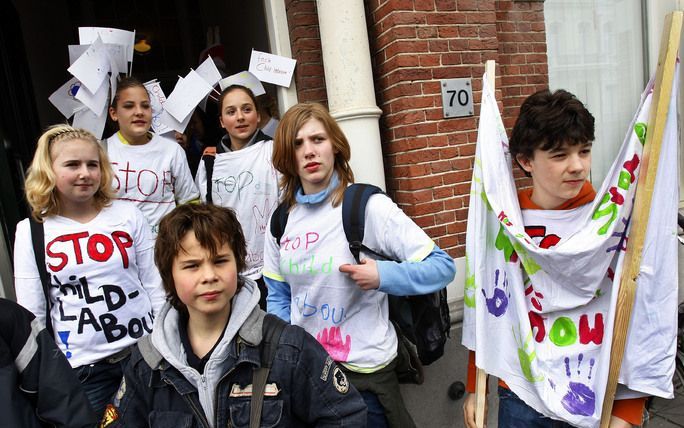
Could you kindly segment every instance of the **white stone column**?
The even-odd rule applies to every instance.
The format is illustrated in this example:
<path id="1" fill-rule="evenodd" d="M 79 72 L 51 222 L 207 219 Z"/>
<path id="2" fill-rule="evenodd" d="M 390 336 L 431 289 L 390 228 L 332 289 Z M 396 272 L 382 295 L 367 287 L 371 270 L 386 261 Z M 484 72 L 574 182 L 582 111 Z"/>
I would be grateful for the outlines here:
<path id="1" fill-rule="evenodd" d="M 352 150 L 351 164 L 357 182 L 371 183 L 385 189 L 385 180 L 379 128 L 379 117 L 383 111 L 376 105 L 368 37 L 363 0 L 316 0 L 329 108 L 332 115 L 338 122 L 348 139 Z"/>

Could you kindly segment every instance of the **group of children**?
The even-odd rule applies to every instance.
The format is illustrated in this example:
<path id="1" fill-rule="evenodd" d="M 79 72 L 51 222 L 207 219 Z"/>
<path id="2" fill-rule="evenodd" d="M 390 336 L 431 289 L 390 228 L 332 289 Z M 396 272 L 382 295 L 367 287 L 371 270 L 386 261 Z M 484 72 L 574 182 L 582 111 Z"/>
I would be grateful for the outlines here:
<path id="1" fill-rule="evenodd" d="M 219 121 L 227 136 L 204 155 L 193 180 L 182 149 L 175 141 L 150 133 L 152 115 L 149 94 L 138 80 L 127 78 L 120 82 L 109 113 L 120 130 L 101 144 L 88 132 L 63 125 L 50 128 L 41 136 L 26 181 L 26 197 L 32 209 L 31 218 L 18 223 L 14 253 L 16 298 L 52 334 L 52 345 L 41 332 L 43 356 L 55 343 L 82 385 L 87 404 L 71 379 L 52 399 L 68 395 L 67 402 L 93 408 L 68 413 L 74 420 L 66 426 L 88 426 L 97 414 L 103 426 L 246 426 L 260 418 L 263 426 L 415 426 L 400 395 L 396 372 L 398 338 L 388 315 L 387 295 L 423 295 L 443 288 L 455 278 L 454 261 L 384 194 L 371 195 L 366 209 L 364 245 L 403 263 L 375 259 L 366 253 L 356 265 L 343 230 L 341 206 L 345 188 L 354 182 L 349 142 L 335 120 L 320 103 L 300 103 L 287 111 L 272 136 L 261 131 L 257 99 L 246 86 L 227 86 L 219 100 Z M 533 188 L 520 194 L 521 205 L 542 209 L 568 209 L 592 202 L 594 193 L 588 181 L 594 118 L 570 93 L 545 91 L 531 96 L 524 104 L 510 144 L 516 162 L 532 176 Z M 268 221 L 280 201 L 289 206 L 289 219 L 279 240 L 271 234 Z M 467 426 L 474 426 L 474 402 L 471 394 L 463 407 Z M 637 424 L 631 416 L 616 412 L 613 427 L 624 421 Z M 59 424 L 59 420 L 39 411 L 39 418 Z M 529 426 L 511 416 L 507 426 Z M 34 234 L 42 234 L 43 247 L 37 246 Z M 543 419 L 538 426 L 552 426 Z M 631 405 L 642 409 L 643 401 Z"/>

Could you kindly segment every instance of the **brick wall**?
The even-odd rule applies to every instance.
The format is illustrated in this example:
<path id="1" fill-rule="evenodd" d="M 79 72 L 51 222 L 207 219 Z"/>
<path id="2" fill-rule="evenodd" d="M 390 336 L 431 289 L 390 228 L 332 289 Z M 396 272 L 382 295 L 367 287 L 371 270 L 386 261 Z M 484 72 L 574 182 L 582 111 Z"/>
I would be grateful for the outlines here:
<path id="1" fill-rule="evenodd" d="M 315 0 L 286 0 L 285 3 L 293 58 L 297 60 L 294 76 L 295 83 L 297 88 L 299 102 L 310 101 L 321 102 L 327 106 L 327 100 L 318 19 Z"/>
<path id="2" fill-rule="evenodd" d="M 453 257 L 464 257 L 467 212 L 482 85 L 481 78 L 486 60 L 492 59 L 497 62 L 497 94 L 507 128 L 512 126 L 521 102 L 528 94 L 547 86 L 548 76 L 542 2 L 467 0 L 366 0 L 365 4 L 378 105 L 383 111 L 380 123 L 388 191 L 405 212 Z M 294 57 L 298 60 L 296 79 L 300 100 L 326 101 L 315 1 L 288 0 L 286 4 Z M 439 79 L 471 77 L 476 108 L 474 117 L 443 119 Z"/>

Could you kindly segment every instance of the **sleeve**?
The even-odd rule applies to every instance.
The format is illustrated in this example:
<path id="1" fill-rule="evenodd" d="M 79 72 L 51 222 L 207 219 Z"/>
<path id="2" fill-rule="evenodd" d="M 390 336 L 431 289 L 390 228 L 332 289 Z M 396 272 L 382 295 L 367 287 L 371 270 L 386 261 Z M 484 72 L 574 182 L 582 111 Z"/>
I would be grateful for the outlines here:
<path id="1" fill-rule="evenodd" d="M 275 315 L 288 323 L 291 323 L 291 292 L 290 285 L 286 282 L 278 281 L 265 276 L 263 276 L 268 288 L 267 303 L 267 312 Z"/>
<path id="2" fill-rule="evenodd" d="M 142 213 L 136 207 L 132 207 L 134 211 L 135 237 L 135 254 L 139 280 L 150 298 L 152 309 L 155 316 L 158 314 L 166 300 L 166 296 L 162 284 L 162 280 L 154 261 L 154 252 L 153 239 L 148 225 Z"/>
<path id="3" fill-rule="evenodd" d="M 46 323 L 46 304 L 42 284 L 35 259 L 28 218 L 18 223 L 15 236 L 14 257 L 14 268 L 15 290 L 18 303 L 34 314 L 44 326 Z"/>
<path id="4" fill-rule="evenodd" d="M 191 203 L 199 201 L 199 192 L 192 177 L 185 154 L 178 144 L 175 144 L 175 154 L 173 164 L 175 180 L 174 189 L 176 202 L 179 204 Z"/>
<path id="5" fill-rule="evenodd" d="M 207 186 L 206 182 L 207 178 L 206 172 L 206 168 L 204 159 L 200 159 L 197 170 L 195 178 L 195 184 L 198 189 L 201 202 L 206 204 L 207 199 L 206 194 Z"/>
<path id="6" fill-rule="evenodd" d="M 312 336 L 304 332 L 301 352 L 294 370 L 292 390 L 292 412 L 310 426 L 321 427 L 366 427 L 366 405 L 358 391 L 351 384 L 344 373 L 323 348 Z"/>
<path id="7" fill-rule="evenodd" d="M 146 363 L 139 354 L 137 347 L 135 347 L 130 362 L 126 366 L 119 390 L 111 405 L 108 406 L 102 421 L 99 427 L 106 428 L 124 427 L 131 428 L 144 428 L 148 426 L 149 414 L 152 409 L 150 404 L 152 391 L 143 381 L 143 374 L 139 372 L 138 367 Z"/>
<path id="8" fill-rule="evenodd" d="M 97 419 L 82 388 L 80 383 L 70 365 L 40 321 L 26 310 L 7 301 L 3 301 L 0 322 L 3 338 L 10 346 L 19 375 L 20 389 L 30 396 L 33 396 L 37 414 L 41 420 L 47 421 L 57 427 L 91 427 L 96 423 Z"/>
<path id="9" fill-rule="evenodd" d="M 380 284 L 379 290 L 392 295 L 417 295 L 430 293 L 446 287 L 455 277 L 455 265 L 452 258 L 434 244 L 430 237 L 418 226 L 386 195 L 373 195 L 369 200 L 366 212 L 366 234 L 364 242 L 367 246 L 402 262 L 384 261 L 377 261 Z"/>
<path id="10" fill-rule="evenodd" d="M 452 258 L 435 245 L 429 255 L 423 260 L 416 262 L 409 261 L 401 263 L 390 261 L 376 261 L 380 278 L 379 291 L 394 295 L 404 296 L 426 294 L 439 290 L 447 286 L 454 279 L 456 268 Z"/>

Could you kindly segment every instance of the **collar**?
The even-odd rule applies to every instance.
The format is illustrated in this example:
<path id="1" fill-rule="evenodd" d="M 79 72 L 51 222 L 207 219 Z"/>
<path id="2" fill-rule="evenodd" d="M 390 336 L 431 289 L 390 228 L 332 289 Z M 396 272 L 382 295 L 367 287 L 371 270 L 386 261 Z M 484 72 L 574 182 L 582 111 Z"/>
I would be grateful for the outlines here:
<path id="1" fill-rule="evenodd" d="M 116 135 L 118 136 L 120 142 L 125 145 L 131 145 L 129 141 L 122 135 L 120 131 L 117 131 Z M 152 139 L 152 135 L 149 131 L 147 134 L 148 142 Z"/>
<path id="2" fill-rule="evenodd" d="M 596 195 L 596 192 L 591 183 L 587 179 L 577 196 L 564 202 L 562 205 L 552 209 L 555 210 L 567 210 L 577 208 L 593 201 Z M 540 210 L 541 208 L 531 200 L 532 192 L 532 187 L 518 191 L 518 197 L 521 210 L 522 209 L 536 209 Z"/>
<path id="3" fill-rule="evenodd" d="M 272 139 L 265 134 L 258 128 L 257 129 L 243 149 L 253 145 L 258 142 L 270 140 Z M 232 152 L 230 140 L 230 136 L 226 133 L 221 139 L 219 144 L 217 148 L 217 153 Z"/>
<path id="4" fill-rule="evenodd" d="M 308 195 L 303 193 L 303 189 L 301 185 L 298 188 L 295 195 L 296 202 L 302 204 L 317 204 L 327 199 L 330 194 L 339 184 L 339 179 L 336 171 L 334 170 L 327 188 L 317 193 Z"/>

